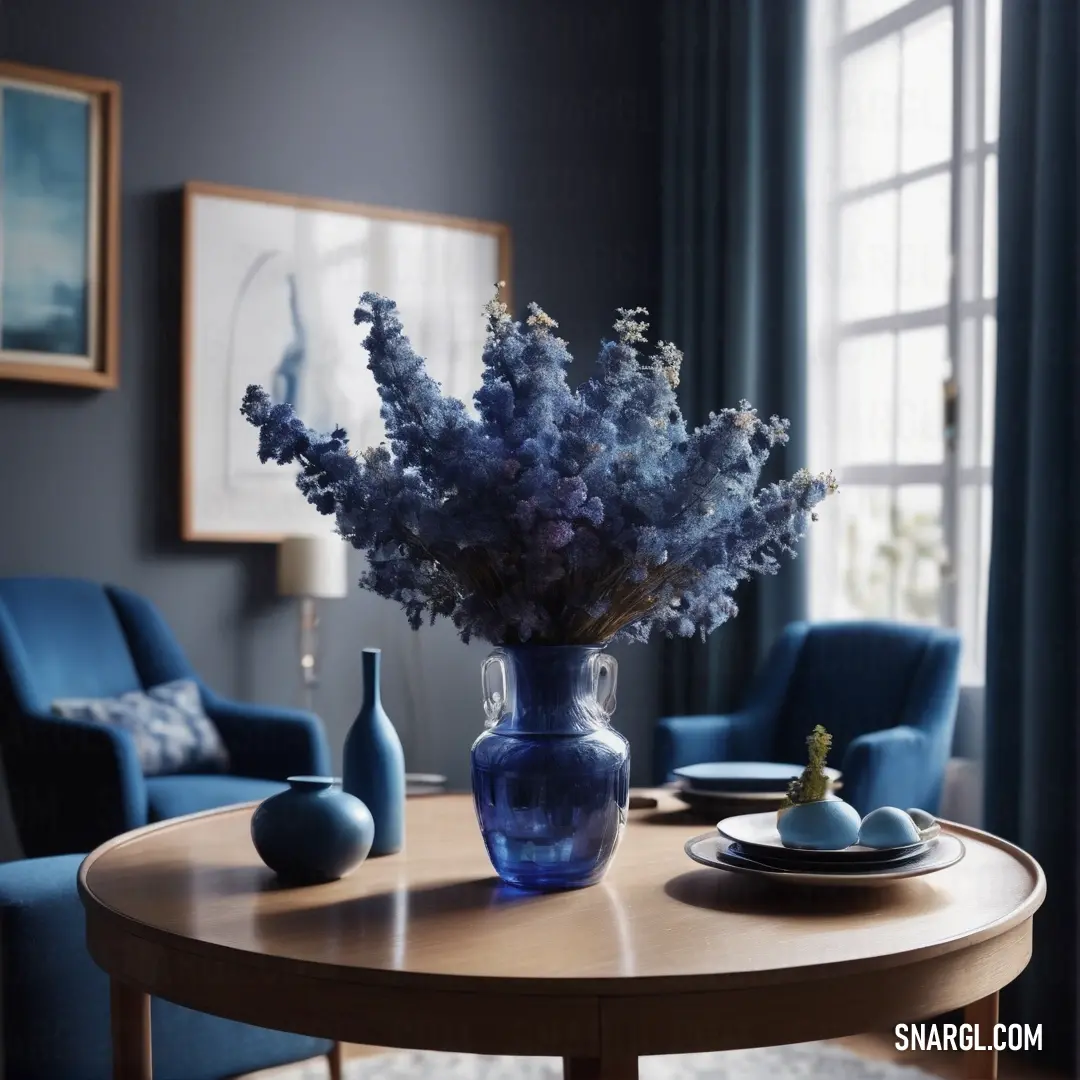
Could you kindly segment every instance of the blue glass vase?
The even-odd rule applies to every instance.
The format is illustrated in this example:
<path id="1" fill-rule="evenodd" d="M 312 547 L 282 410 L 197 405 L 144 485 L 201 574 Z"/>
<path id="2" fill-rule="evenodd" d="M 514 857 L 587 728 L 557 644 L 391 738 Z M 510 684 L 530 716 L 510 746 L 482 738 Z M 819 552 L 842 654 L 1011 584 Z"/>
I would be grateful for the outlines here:
<path id="1" fill-rule="evenodd" d="M 476 812 L 489 857 L 501 880 L 522 889 L 547 890 L 579 888 L 599 882 L 614 855 L 624 829 L 629 792 L 629 743 L 609 725 L 615 706 L 617 662 L 599 646 L 522 646 L 497 648 L 484 663 L 482 673 L 487 729 L 472 746 L 472 783 Z"/>
<path id="2" fill-rule="evenodd" d="M 363 649 L 363 704 L 345 740 L 342 789 L 361 800 L 368 808 L 374 821 L 374 837 L 370 852 L 371 857 L 393 854 L 403 848 L 405 824 L 405 771 L 403 749 L 397 733 L 382 706 L 380 684 L 381 649 Z"/>

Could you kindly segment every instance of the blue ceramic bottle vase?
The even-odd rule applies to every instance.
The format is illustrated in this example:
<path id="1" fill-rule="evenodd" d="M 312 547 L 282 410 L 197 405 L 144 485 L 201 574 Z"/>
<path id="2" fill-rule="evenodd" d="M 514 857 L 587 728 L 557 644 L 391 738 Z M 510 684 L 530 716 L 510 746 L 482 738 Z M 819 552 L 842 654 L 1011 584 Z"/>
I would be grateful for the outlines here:
<path id="1" fill-rule="evenodd" d="M 629 791 L 630 750 L 627 740 L 609 725 L 615 706 L 617 663 L 599 646 L 524 646 L 496 648 L 481 670 L 488 727 L 472 747 L 472 783 L 476 813 L 491 862 L 502 880 L 519 888 L 545 890 L 578 888 L 599 882 L 617 849 L 626 819 Z"/>
<path id="2" fill-rule="evenodd" d="M 368 648 L 362 651 L 363 679 L 363 704 L 347 736 L 344 749 L 343 790 L 361 800 L 368 808 L 374 821 L 374 837 L 369 856 L 391 855 L 403 848 L 405 821 L 405 770 L 403 749 L 397 733 L 382 707 L 380 689 L 381 650 Z"/>

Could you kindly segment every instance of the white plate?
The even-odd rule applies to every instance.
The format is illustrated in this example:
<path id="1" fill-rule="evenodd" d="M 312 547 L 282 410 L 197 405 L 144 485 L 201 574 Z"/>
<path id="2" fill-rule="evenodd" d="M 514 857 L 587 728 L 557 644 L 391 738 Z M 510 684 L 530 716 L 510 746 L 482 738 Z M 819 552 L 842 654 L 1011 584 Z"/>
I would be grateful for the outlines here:
<path id="1" fill-rule="evenodd" d="M 703 790 L 690 787 L 681 787 L 674 790 L 676 797 L 686 802 L 693 801 L 703 803 L 711 801 L 719 805 L 744 803 L 748 804 L 761 803 L 775 803 L 782 802 L 786 797 L 786 792 L 781 791 L 769 792 L 736 792 L 709 790 Z"/>
<path id="2" fill-rule="evenodd" d="M 790 849 L 779 857 L 771 848 L 744 849 L 737 842 L 724 840 L 729 846 L 727 857 L 741 856 L 771 869 L 811 871 L 820 873 L 833 872 L 850 873 L 895 867 L 925 853 L 936 840 L 925 841 L 897 855 L 888 854 L 858 861 L 801 857 L 799 849 Z"/>
<path id="3" fill-rule="evenodd" d="M 777 815 L 775 811 L 738 815 L 723 819 L 717 825 L 717 829 L 722 836 L 737 842 L 750 852 L 755 847 L 768 849 L 778 857 L 786 853 L 801 858 L 817 858 L 830 862 L 839 860 L 855 862 L 892 855 L 899 855 L 938 835 L 941 827 L 936 825 L 931 829 L 921 833 L 918 841 L 908 844 L 885 848 L 875 848 L 857 844 L 841 849 L 818 849 L 794 848 L 784 845 L 777 829 Z"/>
<path id="4" fill-rule="evenodd" d="M 725 871 L 779 882 L 786 885 L 821 887 L 884 887 L 909 878 L 928 875 L 958 863 L 966 853 L 962 840 L 951 834 L 943 833 L 929 851 L 896 868 L 870 869 L 860 871 L 817 873 L 810 871 L 782 870 L 765 867 L 748 860 L 738 862 L 725 860 L 724 856 L 730 841 L 713 833 L 707 833 L 687 841 L 684 850 L 691 859 L 700 864 Z"/>
<path id="5" fill-rule="evenodd" d="M 789 784 L 804 771 L 801 765 L 769 762 L 734 761 L 702 763 L 680 767 L 672 770 L 684 785 L 699 791 L 728 792 L 760 792 L 771 793 L 777 790 L 787 793 Z M 838 781 L 841 775 L 839 770 L 826 767 L 825 772 L 830 781 Z"/>

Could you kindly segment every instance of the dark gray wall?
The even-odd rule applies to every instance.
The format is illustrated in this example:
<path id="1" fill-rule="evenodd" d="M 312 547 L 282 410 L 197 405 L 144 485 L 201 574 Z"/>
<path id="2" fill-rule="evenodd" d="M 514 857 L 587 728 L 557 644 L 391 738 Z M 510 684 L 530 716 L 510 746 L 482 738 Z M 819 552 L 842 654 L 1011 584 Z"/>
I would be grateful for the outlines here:
<path id="1" fill-rule="evenodd" d="M 659 5 L 619 0 L 175 0 L 0 0 L 0 52 L 6 58 L 116 79 L 123 89 L 123 294 L 121 387 L 113 392 L 87 394 L 0 381 L 0 574 L 80 574 L 132 586 L 158 602 L 198 668 L 223 692 L 265 702 L 297 703 L 295 609 L 274 596 L 274 550 L 270 546 L 185 544 L 178 540 L 179 186 L 197 179 L 493 219 L 513 228 L 515 296 L 520 304 L 534 298 L 555 316 L 581 361 L 593 356 L 617 306 L 656 305 L 658 288 Z M 386 709 L 402 731 L 410 769 L 445 771 L 458 786 L 467 783 L 468 745 L 481 727 L 478 668 L 486 649 L 463 646 L 445 625 L 412 634 L 395 606 L 357 591 L 350 599 L 324 604 L 325 682 L 316 701 L 338 753 L 360 696 L 359 649 L 383 647 Z M 636 779 L 647 778 L 647 730 L 656 708 L 658 668 L 652 649 L 624 651 L 618 724 L 633 739 Z"/>

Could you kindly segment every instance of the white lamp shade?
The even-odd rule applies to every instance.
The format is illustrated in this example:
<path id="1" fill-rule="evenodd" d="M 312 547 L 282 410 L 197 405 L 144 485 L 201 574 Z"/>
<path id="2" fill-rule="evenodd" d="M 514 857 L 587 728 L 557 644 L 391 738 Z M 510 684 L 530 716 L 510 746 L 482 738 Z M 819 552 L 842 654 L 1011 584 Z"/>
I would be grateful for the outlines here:
<path id="1" fill-rule="evenodd" d="M 280 595 L 316 598 L 341 598 L 346 596 L 348 589 L 347 550 L 345 542 L 339 537 L 298 536 L 287 538 L 281 542 L 278 552 L 278 591 Z"/>

